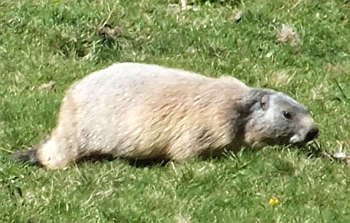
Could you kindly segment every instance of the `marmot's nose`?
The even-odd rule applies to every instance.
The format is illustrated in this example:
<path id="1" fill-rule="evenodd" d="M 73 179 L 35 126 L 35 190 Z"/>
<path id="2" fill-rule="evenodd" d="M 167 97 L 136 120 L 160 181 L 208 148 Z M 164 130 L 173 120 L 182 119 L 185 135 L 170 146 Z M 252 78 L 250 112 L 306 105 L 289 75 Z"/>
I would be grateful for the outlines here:
<path id="1" fill-rule="evenodd" d="M 316 127 L 312 127 L 311 130 L 310 129 L 306 136 L 305 141 L 307 141 L 307 142 L 312 140 L 316 138 L 317 138 L 317 137 L 319 133 L 319 129 Z"/>

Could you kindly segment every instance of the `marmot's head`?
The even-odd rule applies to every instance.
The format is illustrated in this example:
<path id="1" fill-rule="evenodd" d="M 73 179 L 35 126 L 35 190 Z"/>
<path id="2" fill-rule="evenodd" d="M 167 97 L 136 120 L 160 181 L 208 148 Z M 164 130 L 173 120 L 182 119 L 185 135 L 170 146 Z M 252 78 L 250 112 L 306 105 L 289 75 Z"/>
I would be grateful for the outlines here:
<path id="1" fill-rule="evenodd" d="M 244 137 L 245 135 L 245 141 L 248 145 L 257 146 L 265 144 L 273 145 L 280 144 L 284 145 L 293 144 L 302 145 L 314 139 L 318 136 L 319 131 L 314 121 L 306 107 L 302 105 L 290 97 L 282 93 L 269 90 L 255 89 L 250 92 L 250 106 L 248 119 L 245 128 Z"/>

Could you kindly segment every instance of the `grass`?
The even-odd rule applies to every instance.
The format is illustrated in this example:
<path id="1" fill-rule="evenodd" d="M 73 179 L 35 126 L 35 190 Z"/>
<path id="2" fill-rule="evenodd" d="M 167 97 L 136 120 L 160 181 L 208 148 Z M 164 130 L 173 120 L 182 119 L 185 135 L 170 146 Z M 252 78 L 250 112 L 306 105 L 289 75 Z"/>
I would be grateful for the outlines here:
<path id="1" fill-rule="evenodd" d="M 293 149 L 278 147 L 267 147 L 258 151 L 244 151 L 219 158 L 206 160 L 196 159 L 183 163 L 137 167 L 120 160 L 81 164 L 64 171 L 47 171 L 40 168 L 12 162 L 9 158 L 11 152 L 37 143 L 54 127 L 56 114 L 65 89 L 73 82 L 93 71 L 118 61 L 132 61 L 153 63 L 182 68 L 213 76 L 230 74 L 253 86 L 273 88 L 287 93 L 308 106 L 319 124 L 321 132 L 318 142 L 323 151 L 350 151 L 350 2 L 342 0 L 326 1 L 297 1 L 291 0 L 259 1 L 188 1 L 193 8 L 182 12 L 172 6 L 176 1 L 145 0 L 137 1 L 114 1 L 110 0 L 92 1 L 48 0 L 36 1 L 22 0 L 18 1 L 2 0 L 0 4 L 0 203 L 0 222 L 246 222 L 350 222 L 349 188 L 350 180 L 349 166 Z M 276 34 L 284 23 L 292 27 L 299 37 L 297 44 L 277 42 Z M 279 200 L 279 205 L 272 207 L 267 203 L 272 196 Z M 242 11 L 241 21 L 235 22 L 232 18 L 238 10 Z M 42 84 L 54 83 L 52 89 Z"/>

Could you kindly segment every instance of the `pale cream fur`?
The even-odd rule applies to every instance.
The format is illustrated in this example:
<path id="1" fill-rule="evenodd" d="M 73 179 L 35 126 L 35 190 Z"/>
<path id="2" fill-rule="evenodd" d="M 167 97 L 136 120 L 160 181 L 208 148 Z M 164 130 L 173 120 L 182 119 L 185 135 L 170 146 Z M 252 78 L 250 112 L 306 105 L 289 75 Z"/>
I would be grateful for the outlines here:
<path id="1" fill-rule="evenodd" d="M 164 159 L 181 160 L 200 155 L 209 155 L 221 152 L 224 148 L 236 149 L 246 142 L 244 137 L 246 129 L 245 124 L 248 113 L 246 105 L 252 89 L 233 77 L 210 78 L 198 74 L 177 69 L 166 68 L 161 66 L 132 63 L 121 63 L 112 65 L 105 69 L 93 73 L 74 84 L 67 91 L 61 106 L 56 127 L 47 141 L 36 152 L 37 158 L 42 165 L 50 169 L 63 168 L 83 157 L 96 154 L 110 154 L 116 157 L 139 159 L 150 159 L 157 158 Z"/>

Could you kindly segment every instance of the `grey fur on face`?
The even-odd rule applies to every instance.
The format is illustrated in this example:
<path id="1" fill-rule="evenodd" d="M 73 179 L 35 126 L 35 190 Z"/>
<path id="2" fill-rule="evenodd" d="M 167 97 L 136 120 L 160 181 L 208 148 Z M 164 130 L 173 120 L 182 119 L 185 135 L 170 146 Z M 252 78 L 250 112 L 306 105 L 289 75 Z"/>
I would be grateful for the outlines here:
<path id="1" fill-rule="evenodd" d="M 256 97 L 256 102 L 251 109 L 251 118 L 248 122 L 248 128 L 254 129 L 257 135 L 261 136 L 260 141 L 256 140 L 256 144 L 264 143 L 269 144 L 301 144 L 312 140 L 317 137 L 319 131 L 312 118 L 307 108 L 290 97 L 288 95 L 268 89 L 255 89 L 250 93 Z"/>

